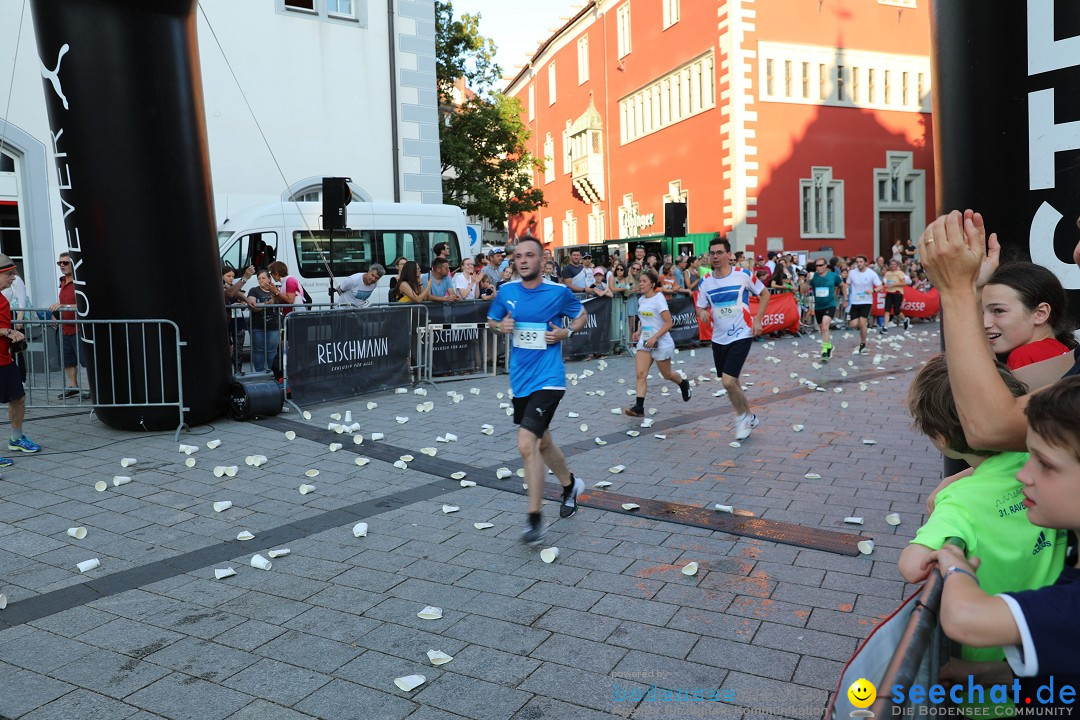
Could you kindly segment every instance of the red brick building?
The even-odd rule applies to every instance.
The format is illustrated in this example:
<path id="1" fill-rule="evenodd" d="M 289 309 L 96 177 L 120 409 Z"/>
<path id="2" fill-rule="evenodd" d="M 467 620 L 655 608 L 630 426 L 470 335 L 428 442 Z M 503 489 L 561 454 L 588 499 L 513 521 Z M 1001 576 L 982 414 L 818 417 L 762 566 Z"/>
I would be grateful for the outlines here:
<path id="1" fill-rule="evenodd" d="M 550 205 L 534 213 L 510 219 L 512 237 L 529 229 L 548 244 L 571 245 L 664 233 L 664 201 L 686 201 L 689 233 L 722 232 L 739 248 L 761 254 L 770 249 L 876 255 L 887 251 L 895 237 L 916 239 L 933 207 L 933 150 L 930 111 L 929 0 L 593 0 L 542 45 L 505 91 L 521 100 L 532 135 L 529 149 L 547 165 L 534 179 Z"/>

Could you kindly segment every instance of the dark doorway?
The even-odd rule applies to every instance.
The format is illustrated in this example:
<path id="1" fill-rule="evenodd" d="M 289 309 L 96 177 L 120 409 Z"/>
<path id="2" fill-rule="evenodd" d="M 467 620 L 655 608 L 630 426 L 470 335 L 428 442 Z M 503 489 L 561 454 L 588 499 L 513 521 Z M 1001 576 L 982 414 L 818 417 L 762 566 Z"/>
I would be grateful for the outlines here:
<path id="1" fill-rule="evenodd" d="M 881 211 L 879 215 L 879 254 L 890 258 L 891 249 L 898 238 L 905 247 L 911 240 L 910 220 L 911 212 L 889 212 Z"/>

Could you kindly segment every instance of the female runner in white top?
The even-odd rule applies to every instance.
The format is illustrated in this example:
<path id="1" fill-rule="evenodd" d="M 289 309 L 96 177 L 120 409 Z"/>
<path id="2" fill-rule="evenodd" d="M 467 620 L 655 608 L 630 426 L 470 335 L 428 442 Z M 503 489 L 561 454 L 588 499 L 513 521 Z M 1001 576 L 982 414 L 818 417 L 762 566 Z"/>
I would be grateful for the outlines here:
<path id="1" fill-rule="evenodd" d="M 624 409 L 624 414 L 634 417 L 643 417 L 648 373 L 654 361 L 662 377 L 679 386 L 684 401 L 689 401 L 691 394 L 691 389 L 688 381 L 672 370 L 671 361 L 675 351 L 675 345 L 670 333 L 673 323 L 666 299 L 659 289 L 659 278 L 653 269 L 645 269 L 640 273 L 639 286 L 641 294 L 638 303 L 637 313 L 640 321 L 638 330 L 633 333 L 631 340 L 636 343 L 636 405 Z"/>

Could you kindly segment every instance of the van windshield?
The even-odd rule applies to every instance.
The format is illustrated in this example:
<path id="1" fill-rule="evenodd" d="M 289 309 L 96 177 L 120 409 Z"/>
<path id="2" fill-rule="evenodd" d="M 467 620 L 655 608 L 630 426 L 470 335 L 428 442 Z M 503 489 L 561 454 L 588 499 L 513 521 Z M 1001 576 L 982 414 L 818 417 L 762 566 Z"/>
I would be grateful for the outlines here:
<path id="1" fill-rule="evenodd" d="M 334 231 L 332 239 L 329 232 L 320 230 L 293 232 L 300 275 L 307 278 L 329 277 L 331 268 L 335 276 L 345 276 L 367 271 L 375 259 L 375 245 L 372 231 L 360 230 L 350 230 Z"/>

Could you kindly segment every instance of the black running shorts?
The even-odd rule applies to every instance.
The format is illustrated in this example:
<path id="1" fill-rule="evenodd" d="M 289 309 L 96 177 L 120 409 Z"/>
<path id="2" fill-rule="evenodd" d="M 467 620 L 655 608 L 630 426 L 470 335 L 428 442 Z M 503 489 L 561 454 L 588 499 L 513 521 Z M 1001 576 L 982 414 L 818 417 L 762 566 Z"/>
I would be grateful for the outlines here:
<path id="1" fill-rule="evenodd" d="M 850 319 L 855 320 L 861 318 L 869 318 L 871 313 L 872 305 L 870 304 L 855 304 L 850 306 Z"/>
<path id="2" fill-rule="evenodd" d="M 523 397 L 513 397 L 514 423 L 540 437 L 547 431 L 565 391 L 564 390 L 544 389 Z"/>
<path id="3" fill-rule="evenodd" d="M 718 375 L 727 375 L 738 378 L 752 346 L 753 338 L 745 338 L 723 345 L 712 342 L 712 347 L 715 367 Z"/>

